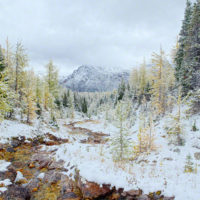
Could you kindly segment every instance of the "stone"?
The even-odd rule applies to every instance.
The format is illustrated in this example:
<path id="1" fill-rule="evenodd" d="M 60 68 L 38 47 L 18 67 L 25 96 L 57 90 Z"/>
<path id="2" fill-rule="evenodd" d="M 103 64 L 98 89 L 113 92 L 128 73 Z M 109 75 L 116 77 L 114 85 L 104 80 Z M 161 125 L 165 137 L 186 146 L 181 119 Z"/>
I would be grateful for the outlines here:
<path id="1" fill-rule="evenodd" d="M 196 160 L 200 160 L 200 152 L 196 152 L 195 154 L 194 152 L 194 156 Z"/>
<path id="2" fill-rule="evenodd" d="M 16 152 L 13 147 L 7 147 L 6 150 L 7 152 L 12 153 Z"/>
<path id="3" fill-rule="evenodd" d="M 32 162 L 38 161 L 36 162 L 41 162 L 49 157 L 48 156 L 48 155 L 41 153 L 36 153 L 38 154 L 34 154 L 31 159 Z"/>
<path id="4" fill-rule="evenodd" d="M 141 195 L 141 196 L 136 199 L 138 200 L 150 200 L 150 198 L 146 195 Z"/>
<path id="5" fill-rule="evenodd" d="M 113 193 L 110 198 L 112 200 L 118 200 L 120 198 L 120 194 L 118 193 Z"/>
<path id="6" fill-rule="evenodd" d="M 26 138 L 24 137 L 26 136 L 22 136 L 18 137 L 12 138 L 11 145 L 14 149 L 15 148 L 22 145 L 23 144 L 24 144 Z"/>
<path id="7" fill-rule="evenodd" d="M 60 161 L 54 161 L 49 164 L 48 167 L 49 170 L 60 169 L 62 169 L 64 164 L 64 161 L 62 160 L 58 160 Z"/>
<path id="8" fill-rule="evenodd" d="M 45 145 L 50 146 L 58 145 L 59 143 L 56 141 L 45 141 Z"/>
<path id="9" fill-rule="evenodd" d="M 37 189 L 34 189 L 39 187 L 39 185 L 40 181 L 36 178 L 35 178 L 31 180 L 28 184 L 26 188 L 27 188 L 30 193 L 34 191 L 37 192 L 35 190 Z"/>
<path id="10" fill-rule="evenodd" d="M 25 179 L 20 179 L 22 180 L 18 180 L 16 183 L 16 184 L 20 184 L 20 185 L 28 183 L 29 182 Z"/>
<path id="11" fill-rule="evenodd" d="M 20 186 L 14 185 L 10 185 L 12 186 L 8 186 L 8 190 L 3 194 L 3 199 L 8 200 L 30 200 L 30 194 L 28 190 L 27 189 Z"/>
<path id="12" fill-rule="evenodd" d="M 1 144 L 0 142 L 0 150 L 1 152 L 4 148 L 4 144 Z"/>
<path id="13" fill-rule="evenodd" d="M 142 194 L 142 190 L 130 190 L 126 192 L 127 194 L 127 195 L 135 197 L 140 196 Z"/>
<path id="14" fill-rule="evenodd" d="M 12 167 L 10 167 L 12 166 L 8 167 L 8 170 L 4 172 L 0 172 L 0 179 L 4 180 L 5 179 L 10 179 L 11 182 L 14 182 L 17 175 L 17 174 L 16 170 Z"/>
<path id="15" fill-rule="evenodd" d="M 170 157 L 165 157 L 164 160 L 172 161 L 174 159 Z"/>
<path id="16" fill-rule="evenodd" d="M 173 152 L 180 153 L 180 149 L 178 148 L 177 148 L 173 150 Z"/>
<path id="17" fill-rule="evenodd" d="M 49 168 L 48 167 L 51 163 L 52 161 L 50 159 L 46 159 L 44 160 L 39 162 L 39 169 L 45 168 Z"/>
<path id="18" fill-rule="evenodd" d="M 97 184 L 93 182 L 89 182 L 87 180 L 85 184 L 81 183 L 81 187 L 80 188 L 82 192 L 83 198 L 88 199 L 86 198 L 91 199 L 102 197 L 109 194 L 110 193 L 111 193 L 110 185 L 105 185 L 104 183 L 102 187 L 101 187 Z"/>
<path id="19" fill-rule="evenodd" d="M 43 181 L 50 184 L 54 184 L 61 180 L 62 174 L 59 172 L 55 171 L 51 172 L 53 171 L 50 171 L 46 173 L 44 177 Z"/>
<path id="20" fill-rule="evenodd" d="M 81 198 L 77 196 L 74 192 L 71 192 L 67 193 L 58 198 L 58 200 L 80 200 Z"/>

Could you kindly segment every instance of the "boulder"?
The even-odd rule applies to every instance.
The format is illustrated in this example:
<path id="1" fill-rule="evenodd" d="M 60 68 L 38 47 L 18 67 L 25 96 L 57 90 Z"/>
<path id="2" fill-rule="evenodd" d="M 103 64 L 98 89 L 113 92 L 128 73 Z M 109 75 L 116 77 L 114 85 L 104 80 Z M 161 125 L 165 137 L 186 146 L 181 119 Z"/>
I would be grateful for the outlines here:
<path id="1" fill-rule="evenodd" d="M 128 196 L 137 197 L 141 195 L 142 195 L 142 190 L 130 190 L 126 192 Z"/>
<path id="2" fill-rule="evenodd" d="M 49 164 L 48 167 L 49 170 L 59 169 L 63 169 L 64 161 L 62 160 L 58 160 L 60 161 L 54 161 Z"/>
<path id="3" fill-rule="evenodd" d="M 23 144 L 24 144 L 26 138 L 24 137 L 26 136 L 22 136 L 18 137 L 12 138 L 11 145 L 14 149 L 15 148 L 22 145 Z"/>
<path id="4" fill-rule="evenodd" d="M 14 185 L 10 185 L 12 186 L 8 186 L 8 190 L 4 192 L 3 197 L 4 200 L 30 200 L 30 194 L 28 190 L 27 189 L 20 186 Z"/>
<path id="5" fill-rule="evenodd" d="M 110 185 L 103 184 L 101 188 L 100 185 L 97 184 L 93 182 L 90 182 L 86 181 L 86 183 L 81 183 L 80 185 L 80 189 L 82 193 L 83 197 L 83 198 L 88 199 L 92 199 L 96 198 L 103 197 L 111 193 L 112 191 L 112 189 L 110 189 Z"/>
<path id="6" fill-rule="evenodd" d="M 138 200 L 150 200 L 150 198 L 146 195 L 141 195 L 141 196 L 136 199 Z"/>
<path id="7" fill-rule="evenodd" d="M 66 193 L 59 197 L 58 200 L 80 200 L 81 198 L 77 196 L 74 192 L 68 192 L 70 193 Z"/>
<path id="8" fill-rule="evenodd" d="M 40 181 L 36 178 L 35 178 L 31 180 L 28 184 L 26 188 L 27 188 L 30 193 L 36 190 L 37 187 L 38 189 Z"/>
<path id="9" fill-rule="evenodd" d="M 12 153 L 16 152 L 13 147 L 7 147 L 6 150 L 7 152 Z"/>
<path id="10" fill-rule="evenodd" d="M 54 184 L 61 180 L 62 174 L 59 172 L 55 171 L 51 172 L 53 171 L 49 171 L 46 173 L 45 174 L 43 181 L 50 184 Z"/>
<path id="11" fill-rule="evenodd" d="M 9 179 L 10 179 L 11 182 L 14 182 L 17 175 L 17 174 L 16 170 L 12 167 L 8 167 L 8 170 L 4 172 L 0 172 L 0 180 Z"/>

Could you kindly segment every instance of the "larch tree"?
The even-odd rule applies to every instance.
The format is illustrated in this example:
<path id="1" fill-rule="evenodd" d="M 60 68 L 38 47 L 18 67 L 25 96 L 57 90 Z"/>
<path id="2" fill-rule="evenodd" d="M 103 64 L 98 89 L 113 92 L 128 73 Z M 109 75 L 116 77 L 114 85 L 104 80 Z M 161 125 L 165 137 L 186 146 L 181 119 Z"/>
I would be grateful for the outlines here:
<path id="1" fill-rule="evenodd" d="M 147 82 L 146 66 L 146 63 L 145 58 L 144 60 L 140 67 L 140 75 L 139 80 L 140 84 L 139 82 L 139 88 L 140 94 L 142 97 L 145 93 L 145 90 Z"/>
<path id="2" fill-rule="evenodd" d="M 8 37 L 6 41 L 5 56 L 5 61 L 8 73 L 8 79 L 9 85 L 12 90 L 14 90 L 15 86 L 15 77 L 14 62 L 14 53 L 12 52 L 12 48 L 9 42 Z"/>
<path id="3" fill-rule="evenodd" d="M 50 109 L 51 117 L 53 119 L 55 119 L 55 113 L 54 113 L 56 105 L 55 104 L 55 100 L 59 98 L 59 89 L 58 76 L 58 72 L 52 60 L 50 60 L 48 64 L 46 66 L 46 71 L 47 69 L 45 80 L 45 107 L 46 109 Z"/>
<path id="4" fill-rule="evenodd" d="M 140 108 L 139 119 L 139 125 L 137 139 L 137 144 L 135 144 L 133 149 L 134 157 L 135 158 L 139 156 L 144 153 L 148 154 L 156 149 L 155 140 L 155 133 L 152 113 L 152 106 L 150 103 L 147 107 L 147 103 L 145 98 L 144 97 Z"/>
<path id="5" fill-rule="evenodd" d="M 179 87 L 178 93 L 178 97 L 173 97 L 174 102 L 177 106 L 177 110 L 176 113 L 170 115 L 171 121 L 169 124 L 170 124 L 170 127 L 169 127 L 167 132 L 169 135 L 176 136 L 176 140 L 175 143 L 180 146 L 184 144 L 183 135 L 184 131 L 184 127 L 182 123 L 184 117 L 183 114 L 182 107 L 184 103 L 185 103 L 188 98 L 189 94 L 187 96 L 183 97 L 182 93 L 182 89 Z"/>
<path id="6" fill-rule="evenodd" d="M 152 99 L 154 107 L 156 114 L 161 115 L 165 113 L 168 105 L 168 96 L 169 88 L 173 88 L 172 87 L 174 83 L 174 74 L 173 69 L 169 62 L 167 60 L 164 52 L 161 47 L 160 49 L 160 53 L 159 54 L 155 53 L 153 53 L 152 60 L 153 65 L 152 70 Z"/>
<path id="7" fill-rule="evenodd" d="M 131 87 L 131 88 L 133 91 L 133 95 L 134 97 L 138 96 L 139 84 L 139 73 L 137 68 L 134 68 L 131 73 L 130 78 L 130 82 L 129 80 Z"/>
<path id="8" fill-rule="evenodd" d="M 46 80 L 49 90 L 49 93 L 53 95 L 54 98 L 57 98 L 58 96 L 59 91 L 58 76 L 58 72 L 52 60 L 50 60 L 48 64 L 46 66 L 47 71 Z"/>
<path id="9" fill-rule="evenodd" d="M 26 122 L 29 123 L 30 123 L 32 119 L 34 119 L 36 113 L 35 112 L 37 108 L 36 107 L 36 103 L 35 88 L 35 84 L 36 82 L 33 71 L 27 71 L 25 75 L 25 80 L 24 97 L 25 107 L 24 111 L 26 115 Z"/>
<path id="10" fill-rule="evenodd" d="M 15 55 L 15 90 L 17 94 L 20 93 L 21 88 L 22 84 L 23 74 L 24 68 L 28 65 L 28 61 L 27 54 L 26 55 L 25 50 L 22 44 L 23 43 L 18 42 L 16 46 L 16 51 L 14 57 Z"/>

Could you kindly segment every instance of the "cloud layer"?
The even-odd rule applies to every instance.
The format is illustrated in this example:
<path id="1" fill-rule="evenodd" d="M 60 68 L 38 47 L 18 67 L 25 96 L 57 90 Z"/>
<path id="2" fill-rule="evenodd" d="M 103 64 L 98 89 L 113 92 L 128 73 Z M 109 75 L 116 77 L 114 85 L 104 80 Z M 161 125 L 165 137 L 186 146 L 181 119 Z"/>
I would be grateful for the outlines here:
<path id="1" fill-rule="evenodd" d="M 43 71 L 43 66 L 47 63 L 49 59 L 53 59 L 62 74 L 68 74 L 75 68 L 82 64 L 96 65 L 127 68 L 135 66 L 142 61 L 143 57 L 150 58 L 152 51 L 158 51 L 160 44 L 168 53 L 175 43 L 176 37 L 179 32 L 184 13 L 185 4 L 185 0 L 169 0 L 165 1 L 159 0 L 66 0 L 15 0 L 0 0 L 0 25 L 1 23 L 0 43 L 4 45 L 6 37 L 14 44 L 18 41 L 22 41 L 28 52 L 31 62 L 31 66 L 38 71 Z"/>

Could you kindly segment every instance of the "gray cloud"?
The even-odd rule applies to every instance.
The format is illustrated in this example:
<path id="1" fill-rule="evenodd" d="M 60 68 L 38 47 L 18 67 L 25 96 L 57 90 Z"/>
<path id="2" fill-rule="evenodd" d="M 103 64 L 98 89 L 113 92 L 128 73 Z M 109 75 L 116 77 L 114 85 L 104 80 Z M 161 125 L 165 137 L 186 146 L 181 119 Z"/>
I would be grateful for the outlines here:
<path id="1" fill-rule="evenodd" d="M 144 56 L 149 59 L 153 51 L 157 51 L 161 44 L 168 54 L 176 41 L 176 37 L 179 32 L 184 13 L 185 4 L 185 0 L 167 0 L 165 1 L 157 0 L 64 0 L 5 0 L 0 0 L 0 22 L 1 26 L 0 39 L 0 43 L 4 45 L 7 36 L 14 45 L 16 41 L 21 40 L 26 48 L 31 61 L 30 65 L 38 71 L 44 71 L 43 66 L 52 58 L 63 75 L 71 72 L 75 68 L 82 64 L 96 65 L 127 68 L 131 68 L 141 62 Z"/>

